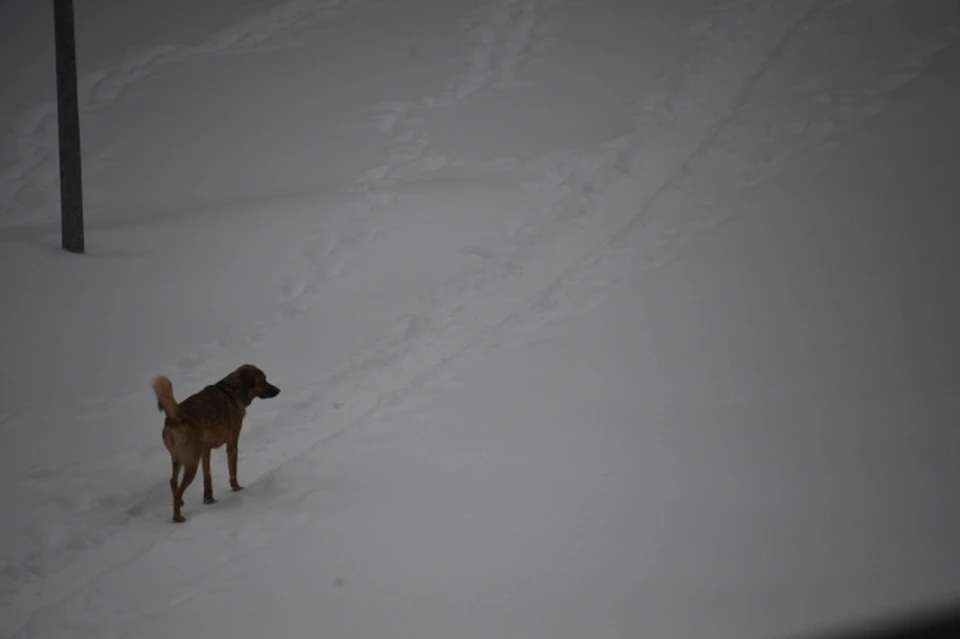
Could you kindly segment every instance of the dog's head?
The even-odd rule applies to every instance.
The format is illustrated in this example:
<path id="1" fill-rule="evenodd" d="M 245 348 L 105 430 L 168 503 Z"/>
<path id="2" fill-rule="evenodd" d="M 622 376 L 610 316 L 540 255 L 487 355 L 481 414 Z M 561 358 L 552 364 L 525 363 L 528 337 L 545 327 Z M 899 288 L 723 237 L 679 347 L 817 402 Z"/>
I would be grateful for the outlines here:
<path id="1" fill-rule="evenodd" d="M 265 399 L 274 398 L 280 393 L 280 389 L 267 381 L 265 373 L 255 366 L 247 364 L 241 366 L 227 376 L 223 381 L 236 390 L 248 406 L 256 398 Z"/>

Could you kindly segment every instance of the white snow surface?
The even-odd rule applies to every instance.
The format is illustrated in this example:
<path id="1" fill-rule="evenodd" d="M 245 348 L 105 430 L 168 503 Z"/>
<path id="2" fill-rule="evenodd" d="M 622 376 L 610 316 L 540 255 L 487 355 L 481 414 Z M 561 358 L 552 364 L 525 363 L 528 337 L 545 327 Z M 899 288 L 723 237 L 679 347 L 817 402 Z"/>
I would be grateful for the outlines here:
<path id="1" fill-rule="evenodd" d="M 955 0 L 590 0 L 128 0 L 75 0 L 83 152 L 87 253 L 60 251 L 52 3 L 5 0 L 0 10 L 0 232 L 0 483 L 0 636 L 24 638 L 281 637 L 454 639 L 760 638 L 819 630 L 960 595 L 960 250 L 960 8 Z M 203 505 L 199 477 L 187 492 L 184 525 L 171 522 L 170 469 L 150 380 L 168 374 L 180 400 L 246 362 L 260 366 L 283 393 L 250 406 L 240 443 L 240 493 L 229 492 L 224 451 L 213 454 L 215 505 Z"/>

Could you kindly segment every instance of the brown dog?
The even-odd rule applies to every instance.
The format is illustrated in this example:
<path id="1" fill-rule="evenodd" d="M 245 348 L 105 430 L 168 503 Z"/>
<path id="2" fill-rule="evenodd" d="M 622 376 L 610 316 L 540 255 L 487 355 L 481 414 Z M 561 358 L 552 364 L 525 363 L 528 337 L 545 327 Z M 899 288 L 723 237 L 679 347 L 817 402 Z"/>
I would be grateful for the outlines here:
<path id="1" fill-rule="evenodd" d="M 266 399 L 276 397 L 281 390 L 267 382 L 265 374 L 255 366 L 244 364 L 212 386 L 208 386 L 178 404 L 174 397 L 170 380 L 163 376 L 156 377 L 153 384 L 159 408 L 166 415 L 162 435 L 163 441 L 171 456 L 172 470 L 170 485 L 173 497 L 173 521 L 180 523 L 186 521 L 181 512 L 184 492 L 194 479 L 199 465 L 202 459 L 204 487 L 203 496 L 205 504 L 214 503 L 210 465 L 211 450 L 226 444 L 227 450 L 230 486 L 234 492 L 244 489 L 237 480 L 238 441 L 246 409 L 255 398 Z M 178 482 L 181 466 L 184 470 L 182 481 Z"/>

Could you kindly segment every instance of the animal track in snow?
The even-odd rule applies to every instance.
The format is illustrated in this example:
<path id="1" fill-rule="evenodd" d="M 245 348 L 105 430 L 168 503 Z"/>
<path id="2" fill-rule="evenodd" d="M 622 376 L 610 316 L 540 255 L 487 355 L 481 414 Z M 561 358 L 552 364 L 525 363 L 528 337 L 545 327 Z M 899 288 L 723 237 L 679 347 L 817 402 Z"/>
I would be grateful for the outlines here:
<path id="1" fill-rule="evenodd" d="M 515 339 L 522 340 L 553 319 L 591 310 L 609 298 L 624 273 L 661 268 L 672 260 L 682 246 L 699 233 L 710 230 L 725 221 L 713 203 L 737 190 L 759 185 L 796 154 L 830 152 L 838 146 L 837 135 L 881 113 L 894 91 L 918 76 L 960 37 L 958 25 L 950 22 L 926 37 L 888 50 L 889 60 L 884 66 L 868 51 L 856 51 L 857 42 L 870 41 L 862 37 L 839 37 L 831 32 L 839 27 L 835 15 L 814 12 L 803 23 L 803 30 L 794 29 L 794 42 L 781 47 L 778 65 L 790 69 L 784 76 L 794 84 L 784 90 L 781 77 L 768 62 L 750 94 L 746 95 L 738 112 L 733 112 L 684 164 L 684 168 L 656 192 L 656 216 L 638 215 L 623 233 L 615 234 L 602 250 L 575 269 L 524 318 L 510 325 Z M 663 124 L 685 109 L 670 92 L 658 91 L 638 105 L 641 120 Z M 890 31 L 887 43 L 905 37 L 894 14 L 885 22 Z M 807 52 L 817 50 L 824 54 L 825 64 L 811 67 Z M 789 112 L 823 114 L 820 120 L 783 118 Z M 877 68 L 876 77 L 865 81 L 856 69 Z M 572 179 L 568 173 L 558 184 L 569 185 Z M 621 148 L 634 148 L 630 140 L 619 143 Z M 831 11 L 843 8 L 847 3 L 833 3 Z M 573 198 L 567 194 L 568 207 Z"/>
<path id="2" fill-rule="evenodd" d="M 451 161 L 447 154 L 432 147 L 428 131 L 422 128 L 422 123 L 430 113 L 468 100 L 489 89 L 511 86 L 518 80 L 525 60 L 537 42 L 550 36 L 537 33 L 548 10 L 562 4 L 563 0 L 498 0 L 480 5 L 465 28 L 464 72 L 448 82 L 442 92 L 413 101 L 390 100 L 371 105 L 368 118 L 378 129 L 391 136 L 383 164 L 366 171 L 357 178 L 356 188 L 361 191 L 377 190 L 424 173 L 436 172 L 448 166 Z"/>

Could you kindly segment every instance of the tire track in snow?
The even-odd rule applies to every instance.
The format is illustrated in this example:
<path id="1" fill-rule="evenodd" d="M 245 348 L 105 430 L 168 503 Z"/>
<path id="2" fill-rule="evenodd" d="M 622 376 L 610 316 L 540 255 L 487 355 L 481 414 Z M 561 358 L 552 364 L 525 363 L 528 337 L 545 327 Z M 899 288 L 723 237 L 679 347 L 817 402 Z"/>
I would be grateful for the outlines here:
<path id="1" fill-rule="evenodd" d="M 520 76 L 529 53 L 547 38 L 537 33 L 548 14 L 566 0 L 497 0 L 479 8 L 467 26 L 464 38 L 467 44 L 462 54 L 466 61 L 464 73 L 450 81 L 439 94 L 425 97 L 418 102 L 398 100 L 387 101 L 371 106 L 370 120 L 392 137 L 385 164 L 371 169 L 358 178 L 357 188 L 366 191 L 390 185 L 421 173 L 436 171 L 448 164 L 449 158 L 441 152 L 432 150 L 427 132 L 417 124 L 433 112 L 461 104 L 489 90 L 525 85 Z"/>
<path id="2" fill-rule="evenodd" d="M 551 10 L 563 4 L 567 0 L 497 0 L 475 9 L 465 27 L 463 57 L 465 61 L 465 71 L 445 84 L 444 90 L 416 101 L 388 100 L 368 107 L 370 122 L 392 137 L 382 164 L 359 175 L 353 191 L 362 198 L 350 217 L 337 220 L 334 225 L 326 225 L 307 239 L 294 272 L 285 278 L 280 288 L 285 305 L 283 315 L 288 317 L 302 314 L 319 301 L 321 284 L 340 275 L 351 254 L 386 236 L 379 219 L 395 201 L 386 188 L 398 182 L 458 164 L 430 147 L 428 133 L 420 123 L 433 112 L 465 102 L 487 90 L 512 86 L 520 82 L 520 74 L 530 52 L 543 44 L 545 37 L 536 33 Z M 180 361 L 180 370 L 198 370 L 216 358 L 217 354 L 237 343 L 256 343 L 277 327 L 273 320 L 245 330 L 241 334 L 207 343 Z"/>
<path id="3" fill-rule="evenodd" d="M 960 43 L 960 15 L 937 25 L 933 32 L 917 38 L 914 31 L 903 28 L 895 3 L 887 3 L 885 16 L 876 3 L 871 17 L 882 24 L 864 24 L 858 11 L 847 2 L 831 2 L 812 15 L 779 56 L 779 72 L 769 68 L 755 81 L 752 93 L 746 94 L 737 113 L 724 121 L 685 166 L 629 224 L 543 296 L 520 318 L 515 318 L 493 343 L 522 341 L 553 320 L 587 312 L 606 302 L 614 293 L 613 286 L 629 282 L 672 261 L 690 240 L 722 223 L 727 217 L 715 203 L 746 189 L 754 188 L 780 171 L 791 158 L 808 153 L 827 154 L 838 148 L 837 136 L 878 116 L 895 93 L 924 74 L 947 49 Z M 883 42 L 881 53 L 861 43 Z M 810 51 L 817 51 L 818 61 L 812 61 Z M 873 69 L 873 74 L 865 75 L 863 69 Z"/>
<path id="4" fill-rule="evenodd" d="M 683 66 L 678 80 L 672 72 L 665 74 L 662 87 L 642 103 L 644 110 L 636 133 L 614 141 L 593 155 L 572 155 L 546 162 L 545 170 L 558 176 L 552 188 L 561 192 L 555 203 L 556 215 L 545 230 L 533 229 L 521 234 L 511 255 L 505 257 L 500 268 L 489 269 L 438 293 L 428 306 L 431 310 L 403 321 L 390 339 L 347 363 L 327 383 L 350 388 L 350 424 L 372 415 L 385 404 L 398 401 L 402 392 L 434 380 L 440 367 L 478 343 L 482 337 L 548 295 L 560 276 L 611 240 L 610 228 L 622 230 L 640 215 L 663 187 L 683 174 L 690 158 L 701 152 L 703 144 L 742 103 L 745 93 L 815 6 L 815 2 L 784 2 L 773 8 L 764 1 L 745 14 L 717 12 L 701 30 L 706 36 L 703 45 Z M 619 206 L 605 200 L 618 181 L 627 192 Z M 661 162 L 655 167 L 644 159 L 652 155 Z M 638 214 L 632 204 L 639 200 L 645 203 Z M 636 179 L 623 180 L 625 169 Z"/>
<path id="5" fill-rule="evenodd" d="M 228 53 L 245 53 L 266 48 L 272 38 L 309 22 L 331 19 L 367 1 L 363 0 L 287 0 L 266 11 L 250 16 L 213 34 L 201 43 L 191 45 L 179 43 L 157 46 L 128 57 L 113 67 L 87 73 L 78 78 L 78 99 L 82 117 L 102 111 L 114 103 L 130 85 L 161 72 L 165 68 L 197 57 Z M 58 133 L 56 102 L 48 102 L 29 110 L 18 117 L 7 139 L 0 141 L 1 155 L 15 157 L 15 163 L 0 174 L 0 225 L 12 225 L 48 220 L 59 215 Z M 85 150 L 85 172 L 94 173 L 105 169 L 105 161 L 96 158 L 95 150 Z"/>
<path id="6" fill-rule="evenodd" d="M 488 91 L 520 85 L 523 67 L 532 51 L 543 45 L 547 37 L 538 33 L 549 13 L 567 0 L 497 0 L 480 5 L 471 15 L 464 28 L 464 71 L 446 83 L 441 92 L 414 100 L 386 100 L 368 107 L 369 122 L 390 137 L 382 163 L 365 171 L 357 178 L 352 191 L 365 197 L 365 207 L 344 232 L 339 232 L 331 238 L 319 234 L 309 242 L 298 270 L 283 287 L 289 314 L 301 314 L 318 300 L 320 283 L 339 274 L 350 255 L 385 235 L 378 218 L 395 202 L 388 187 L 461 163 L 431 145 L 429 132 L 422 124 L 431 114 L 468 101 Z"/>
<path id="7" fill-rule="evenodd" d="M 468 67 L 465 73 L 450 84 L 444 94 L 427 100 L 427 106 L 442 107 L 463 101 L 482 91 L 494 87 L 508 87 L 518 84 L 523 86 L 519 74 L 527 52 L 535 42 L 536 32 L 546 12 L 561 4 L 564 0 L 500 0 L 480 9 L 480 19 L 468 29 L 467 40 L 473 44 L 467 49 Z"/>

